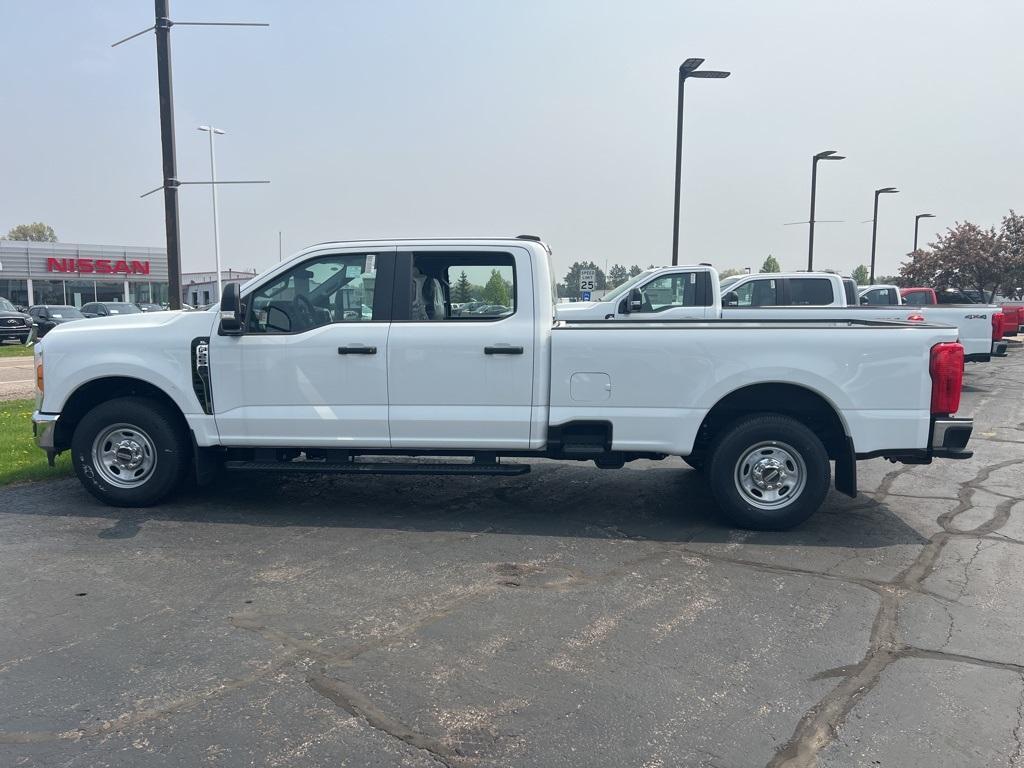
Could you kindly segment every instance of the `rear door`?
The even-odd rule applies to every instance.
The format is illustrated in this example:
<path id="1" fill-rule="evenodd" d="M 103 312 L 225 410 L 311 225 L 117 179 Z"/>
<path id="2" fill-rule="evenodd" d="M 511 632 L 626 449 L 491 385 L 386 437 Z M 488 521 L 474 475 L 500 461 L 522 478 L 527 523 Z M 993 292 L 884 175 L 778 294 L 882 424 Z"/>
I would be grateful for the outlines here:
<path id="1" fill-rule="evenodd" d="M 529 449 L 535 358 L 535 308 L 533 267 L 528 250 L 512 246 L 424 246 L 399 247 L 397 259 L 393 320 L 388 347 L 389 419 L 392 448 Z M 451 304 L 479 304 L 473 312 L 452 312 Z"/>

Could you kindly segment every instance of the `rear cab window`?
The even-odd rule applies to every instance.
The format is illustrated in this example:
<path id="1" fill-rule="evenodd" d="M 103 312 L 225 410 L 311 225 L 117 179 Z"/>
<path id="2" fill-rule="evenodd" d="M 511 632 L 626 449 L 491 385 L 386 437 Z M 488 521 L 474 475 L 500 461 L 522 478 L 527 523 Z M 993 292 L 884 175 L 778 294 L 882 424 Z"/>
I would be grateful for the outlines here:
<path id="1" fill-rule="evenodd" d="M 795 278 L 788 280 L 789 296 L 789 304 L 796 306 L 822 306 L 834 304 L 835 299 L 832 281 L 826 278 Z"/>
<path id="2" fill-rule="evenodd" d="M 496 251 L 426 251 L 412 253 L 411 273 L 404 279 L 404 289 L 399 289 L 408 299 L 408 319 L 413 322 L 444 322 L 497 321 L 514 315 L 517 310 L 517 274 L 512 253 Z"/>

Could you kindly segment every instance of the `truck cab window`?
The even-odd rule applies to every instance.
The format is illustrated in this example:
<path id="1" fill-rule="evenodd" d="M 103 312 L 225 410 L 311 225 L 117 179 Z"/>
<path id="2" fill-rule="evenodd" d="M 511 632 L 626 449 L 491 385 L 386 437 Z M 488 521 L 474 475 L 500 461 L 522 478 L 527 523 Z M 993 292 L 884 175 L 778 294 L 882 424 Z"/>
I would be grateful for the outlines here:
<path id="1" fill-rule="evenodd" d="M 771 306 L 779 304 L 778 291 L 778 279 L 756 279 L 749 281 L 730 291 L 727 297 L 727 306 L 738 307 L 750 307 Z"/>
<path id="2" fill-rule="evenodd" d="M 930 304 L 930 297 L 928 291 L 914 291 L 906 294 L 903 298 L 905 305 L 922 306 Z"/>
<path id="3" fill-rule="evenodd" d="M 702 276 L 694 272 L 684 272 L 661 276 L 649 282 L 639 289 L 642 297 L 642 312 L 658 312 L 679 307 L 691 307 L 697 305 L 698 279 Z"/>
<path id="4" fill-rule="evenodd" d="M 790 304 L 797 306 L 820 306 L 829 305 L 834 302 L 833 284 L 830 280 L 822 278 L 798 278 L 788 280 L 790 295 Z"/>
<path id="5" fill-rule="evenodd" d="M 516 312 L 516 278 L 512 254 L 497 252 L 470 253 L 464 252 L 431 252 L 414 254 L 409 292 L 410 298 L 410 320 L 425 322 L 448 321 L 499 320 Z"/>
<path id="6" fill-rule="evenodd" d="M 299 333 L 332 323 L 369 322 L 374 320 L 374 286 L 376 275 L 376 254 L 336 254 L 312 259 L 290 270 L 257 289 L 244 300 L 247 317 L 246 329 L 248 333 L 283 334 Z"/>

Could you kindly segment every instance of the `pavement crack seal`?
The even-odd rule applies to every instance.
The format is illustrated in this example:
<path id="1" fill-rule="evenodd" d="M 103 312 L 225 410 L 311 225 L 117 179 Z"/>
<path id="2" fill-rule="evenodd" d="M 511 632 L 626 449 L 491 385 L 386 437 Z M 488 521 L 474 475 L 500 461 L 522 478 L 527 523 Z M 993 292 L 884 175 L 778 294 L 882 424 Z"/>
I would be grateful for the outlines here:
<path id="1" fill-rule="evenodd" d="M 327 699 L 350 714 L 361 719 L 371 727 L 416 749 L 426 752 L 436 761 L 451 768 L 463 765 L 469 765 L 469 761 L 438 739 L 417 731 L 377 707 L 370 699 L 355 688 L 340 680 L 321 674 L 308 674 L 305 681 L 314 692 Z"/>
<path id="2" fill-rule="evenodd" d="M 981 468 L 974 478 L 961 485 L 958 495 L 959 502 L 954 509 L 939 516 L 936 521 L 942 529 L 931 537 L 911 564 L 891 582 L 879 585 L 861 582 L 879 595 L 880 605 L 871 630 L 868 651 L 859 663 L 825 673 L 830 678 L 842 673 L 842 680 L 804 715 L 798 723 L 790 740 L 780 748 L 768 763 L 766 768 L 811 768 L 816 765 L 818 756 L 836 737 L 847 716 L 861 699 L 874 688 L 886 668 L 895 660 L 909 656 L 983 665 L 1024 672 L 1020 666 L 937 651 L 911 648 L 898 644 L 897 630 L 900 601 L 906 594 L 921 592 L 923 583 L 933 571 L 946 544 L 954 537 L 991 536 L 1007 523 L 1014 500 L 1006 500 L 995 507 L 992 518 L 967 531 L 953 527 L 956 518 L 974 508 L 973 499 L 975 491 L 996 471 L 1024 463 L 1024 459 L 1013 459 Z M 912 466 L 889 472 L 883 479 L 875 496 L 880 503 L 889 493 L 892 484 Z"/>

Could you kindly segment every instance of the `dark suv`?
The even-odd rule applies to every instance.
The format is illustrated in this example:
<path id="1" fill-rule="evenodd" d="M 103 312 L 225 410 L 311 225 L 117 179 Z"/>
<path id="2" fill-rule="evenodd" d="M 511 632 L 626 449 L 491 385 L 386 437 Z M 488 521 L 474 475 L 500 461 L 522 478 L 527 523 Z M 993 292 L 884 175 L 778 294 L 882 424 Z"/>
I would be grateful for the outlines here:
<path id="1" fill-rule="evenodd" d="M 134 304 L 125 302 L 91 302 L 82 306 L 81 311 L 86 318 L 102 317 L 141 313 L 143 311 Z"/>
<path id="2" fill-rule="evenodd" d="M 29 313 L 36 325 L 38 338 L 43 338 L 47 333 L 58 325 L 75 320 L 84 319 L 84 315 L 75 307 L 67 305 L 35 305 L 29 308 Z"/>
<path id="3" fill-rule="evenodd" d="M 26 343 L 32 331 L 32 321 L 29 315 L 20 311 L 6 298 L 0 297 L 0 344 L 9 341 L 17 341 L 23 344 Z"/>

